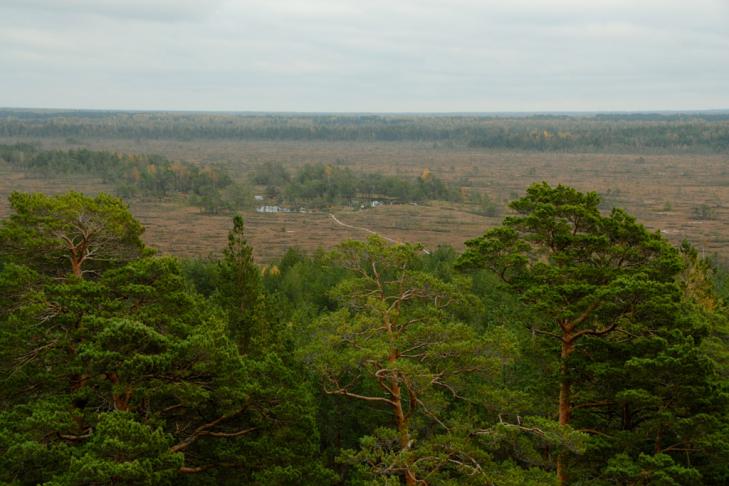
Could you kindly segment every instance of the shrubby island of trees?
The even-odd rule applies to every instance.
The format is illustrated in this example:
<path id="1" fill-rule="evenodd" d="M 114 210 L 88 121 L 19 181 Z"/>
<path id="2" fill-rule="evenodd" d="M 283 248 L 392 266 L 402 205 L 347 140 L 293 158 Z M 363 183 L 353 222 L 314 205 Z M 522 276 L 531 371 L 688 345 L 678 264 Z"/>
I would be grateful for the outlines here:
<path id="1" fill-rule="evenodd" d="M 530 187 L 501 225 L 466 243 L 462 255 L 445 246 L 426 255 L 417 244 L 391 245 L 376 237 L 308 255 L 292 249 L 275 264 L 262 268 L 253 262 L 243 219 L 234 216 L 227 246 L 218 260 L 186 260 L 155 254 L 141 242 L 143 230 L 120 200 L 111 196 L 12 194 L 10 215 L 0 222 L 0 479 L 6 484 L 484 485 L 645 485 L 726 484 L 729 480 L 728 408 L 729 342 L 725 301 L 727 278 L 686 243 L 677 249 L 618 208 L 603 214 L 598 195 L 543 183 Z"/>
<path id="2" fill-rule="evenodd" d="M 99 177 L 104 183 L 113 185 L 115 194 L 125 198 L 144 197 L 150 198 L 181 197 L 208 213 L 249 209 L 255 205 L 254 188 L 260 188 L 265 201 L 294 208 L 321 209 L 333 206 L 367 207 L 374 201 L 381 203 L 406 203 L 438 200 L 447 201 L 464 201 L 464 195 L 458 187 L 445 182 L 426 170 L 418 177 L 409 178 L 371 173 L 362 173 L 330 164 L 307 164 L 292 173 L 281 164 L 269 163 L 256 166 L 248 180 L 236 182 L 222 169 L 213 165 L 201 165 L 183 161 L 172 161 L 159 155 L 134 155 L 84 149 L 58 150 L 44 150 L 37 144 L 0 145 L 0 160 L 17 169 L 47 176 L 68 175 Z M 468 194 L 467 202 L 489 209 L 491 202 L 478 192 Z"/>
<path id="3" fill-rule="evenodd" d="M 348 168 L 324 164 L 306 164 L 293 173 L 280 164 L 266 163 L 256 167 L 251 179 L 254 184 L 265 188 L 266 196 L 279 203 L 293 206 L 302 205 L 312 208 L 320 208 L 338 205 L 365 207 L 376 201 L 380 203 L 400 203 L 423 202 L 435 200 L 448 201 L 463 201 L 463 196 L 460 189 L 439 179 L 426 169 L 417 177 L 411 178 L 373 173 L 359 173 Z M 480 202 L 479 198 L 472 202 Z"/>

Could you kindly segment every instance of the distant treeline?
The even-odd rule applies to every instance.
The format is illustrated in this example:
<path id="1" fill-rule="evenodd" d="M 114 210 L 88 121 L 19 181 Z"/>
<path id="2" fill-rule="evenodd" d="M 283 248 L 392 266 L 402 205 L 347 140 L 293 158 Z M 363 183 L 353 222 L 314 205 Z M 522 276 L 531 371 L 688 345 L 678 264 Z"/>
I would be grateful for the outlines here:
<path id="1" fill-rule="evenodd" d="M 212 166 L 202 166 L 182 161 L 171 161 L 162 156 L 156 155 L 122 154 L 104 151 L 93 151 L 85 149 L 65 150 L 43 150 L 36 144 L 17 144 L 13 145 L 0 145 L 0 158 L 17 168 L 39 172 L 50 175 L 69 174 L 89 175 L 99 177 L 105 182 L 113 185 L 117 194 L 127 198 L 138 196 L 147 197 L 163 197 L 182 194 L 189 197 L 190 202 L 200 207 L 207 212 L 217 212 L 223 209 L 234 209 L 243 207 L 253 199 L 249 189 L 236 184 L 228 175 Z"/>
<path id="2" fill-rule="evenodd" d="M 614 114 L 583 116 L 553 115 L 516 116 L 398 115 L 367 115 L 229 114 L 139 112 L 67 112 L 0 111 L 0 137 L 37 137 L 155 139 L 190 140 L 203 139 L 359 141 L 413 141 L 451 144 L 455 146 L 506 149 L 553 151 L 583 150 L 649 150 L 720 151 L 729 149 L 729 114 Z"/>
<path id="3" fill-rule="evenodd" d="M 307 164 L 293 173 L 281 164 L 267 163 L 257 167 L 252 175 L 252 180 L 255 184 L 266 187 L 266 197 L 290 204 L 320 207 L 334 204 L 341 205 L 354 205 L 376 201 L 406 203 L 433 200 L 462 201 L 462 194 L 458 188 L 436 177 L 426 169 L 419 177 L 411 179 L 374 173 L 359 173 L 343 167 L 321 164 Z"/>

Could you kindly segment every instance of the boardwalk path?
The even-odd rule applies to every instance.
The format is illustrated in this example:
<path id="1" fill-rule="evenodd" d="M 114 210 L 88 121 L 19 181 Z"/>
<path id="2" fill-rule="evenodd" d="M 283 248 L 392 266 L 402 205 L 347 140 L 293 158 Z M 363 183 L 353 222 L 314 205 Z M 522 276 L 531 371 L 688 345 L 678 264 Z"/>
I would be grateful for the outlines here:
<path id="1" fill-rule="evenodd" d="M 329 215 L 335 223 L 347 228 L 357 230 L 364 231 L 371 234 L 376 235 L 382 238 L 387 241 L 397 244 L 402 244 L 402 242 L 393 239 L 378 233 L 370 229 L 362 227 L 358 227 L 354 226 L 344 223 L 337 218 L 334 214 L 330 213 Z M 430 251 L 424 248 L 423 247 L 423 252 L 429 255 Z"/>

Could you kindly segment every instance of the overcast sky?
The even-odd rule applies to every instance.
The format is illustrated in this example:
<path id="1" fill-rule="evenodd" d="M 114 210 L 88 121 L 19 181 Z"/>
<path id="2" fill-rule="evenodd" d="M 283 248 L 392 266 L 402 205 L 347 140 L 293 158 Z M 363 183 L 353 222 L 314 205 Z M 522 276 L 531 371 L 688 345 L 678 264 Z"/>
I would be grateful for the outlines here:
<path id="1" fill-rule="evenodd" d="M 0 0 L 0 107 L 264 111 L 419 112 L 566 111 L 729 109 L 729 0 L 173 0 Z"/>

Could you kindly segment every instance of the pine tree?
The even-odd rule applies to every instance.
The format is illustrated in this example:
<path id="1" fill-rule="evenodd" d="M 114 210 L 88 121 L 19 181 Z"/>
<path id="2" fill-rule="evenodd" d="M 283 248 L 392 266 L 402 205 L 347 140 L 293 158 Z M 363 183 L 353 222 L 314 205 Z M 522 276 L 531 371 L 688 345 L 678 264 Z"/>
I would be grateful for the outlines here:
<path id="1" fill-rule="evenodd" d="M 53 196 L 15 192 L 9 197 L 12 213 L 0 226 L 0 255 L 8 260 L 30 266 L 41 272 L 62 275 L 70 273 L 79 278 L 131 260 L 141 255 L 143 244 L 140 238 L 144 228 L 131 216 L 126 206 L 120 199 L 102 193 L 93 198 L 74 192 Z"/>
<path id="2" fill-rule="evenodd" d="M 216 300 L 225 311 L 228 317 L 230 335 L 238 344 L 241 351 L 245 353 L 253 352 L 253 341 L 263 342 L 271 338 L 269 331 L 264 324 L 264 317 L 265 305 L 261 274 L 259 269 L 253 261 L 253 249 L 247 242 L 245 235 L 244 220 L 239 214 L 233 218 L 233 227 L 228 236 L 228 244 L 223 253 L 223 257 L 219 264 L 218 290 L 216 294 Z"/>
<path id="3" fill-rule="evenodd" d="M 499 372 L 518 354 L 513 337 L 504 328 L 493 328 L 483 335 L 458 318 L 478 308 L 478 301 L 468 292 L 467 282 L 461 279 L 445 282 L 421 270 L 418 255 L 420 248 L 414 245 L 389 245 L 376 236 L 365 242 L 345 242 L 333 254 L 334 261 L 351 272 L 331 293 L 339 304 L 338 309 L 321 317 L 311 330 L 314 335 L 312 344 L 302 351 L 302 360 L 313 365 L 327 395 L 364 404 L 361 410 L 371 416 L 366 435 L 360 438 L 358 448 L 343 452 L 340 461 L 357 466 L 352 474 L 383 484 L 395 484 L 401 480 L 410 486 L 426 481 L 430 484 L 487 484 L 492 481 L 509 485 L 505 478 L 519 468 L 510 467 L 505 473 L 491 455 L 499 442 L 512 429 L 523 433 L 542 433 L 542 423 L 533 428 L 516 424 L 504 424 L 503 430 L 495 430 L 492 422 L 501 406 L 488 400 L 497 393 Z M 522 472 L 522 478 L 533 474 L 545 482 L 549 476 L 540 471 Z"/>
<path id="4" fill-rule="evenodd" d="M 619 331 L 630 332 L 637 326 L 660 325 L 660 319 L 676 311 L 677 287 L 674 280 L 681 267 L 680 255 L 659 234 L 649 232 L 624 211 L 615 208 L 607 217 L 599 212 L 599 196 L 595 193 L 582 193 L 565 186 L 552 187 L 545 183 L 531 185 L 526 196 L 511 203 L 517 215 L 505 218 L 503 225 L 488 231 L 481 237 L 466 242 L 467 249 L 460 259 L 461 268 L 486 268 L 494 272 L 516 292 L 537 312 L 541 321 L 531 325 L 533 333 L 557 340 L 560 346 L 559 423 L 564 426 L 571 425 L 574 407 L 574 354 L 580 350 L 579 345 L 589 339 L 606 338 Z M 558 478 L 563 485 L 567 480 L 567 456 L 561 455 L 557 462 Z"/>
<path id="5" fill-rule="evenodd" d="M 333 477 L 318 461 L 318 437 L 311 386 L 293 368 L 266 349 L 255 359 L 241 355 L 228 336 L 218 308 L 187 288 L 176 259 L 146 257 L 104 270 L 96 279 L 56 279 L 53 267 L 47 275 L 15 263 L 2 265 L 0 277 L 0 482 L 12 484 L 326 484 Z"/>

